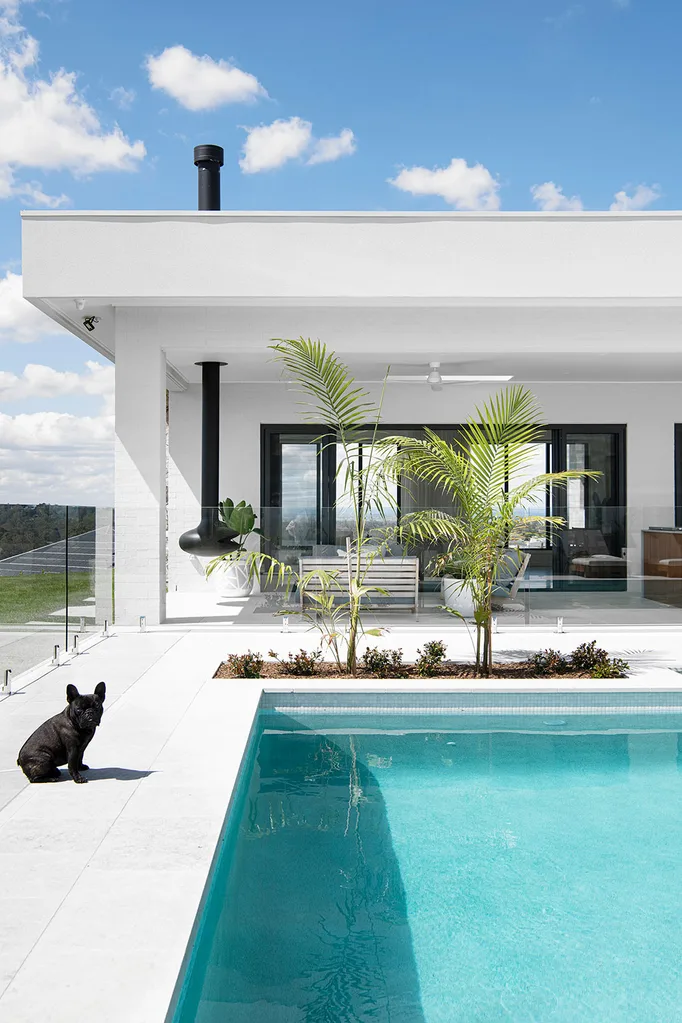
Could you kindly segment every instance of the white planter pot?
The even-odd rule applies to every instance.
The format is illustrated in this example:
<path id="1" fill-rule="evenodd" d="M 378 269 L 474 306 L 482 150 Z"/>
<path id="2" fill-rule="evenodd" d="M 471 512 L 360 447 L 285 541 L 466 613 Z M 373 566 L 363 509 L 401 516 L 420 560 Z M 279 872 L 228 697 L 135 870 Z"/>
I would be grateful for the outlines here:
<path id="1" fill-rule="evenodd" d="M 227 598 L 246 597 L 250 595 L 253 589 L 254 581 L 249 575 L 248 569 L 243 562 L 226 560 L 222 567 L 218 568 L 213 572 L 214 588 L 219 595 Z"/>
<path id="2" fill-rule="evenodd" d="M 452 578 L 443 578 L 443 596 L 445 605 L 457 611 L 466 618 L 471 618 L 474 614 L 474 609 L 471 588 L 467 583 L 460 579 Z"/>

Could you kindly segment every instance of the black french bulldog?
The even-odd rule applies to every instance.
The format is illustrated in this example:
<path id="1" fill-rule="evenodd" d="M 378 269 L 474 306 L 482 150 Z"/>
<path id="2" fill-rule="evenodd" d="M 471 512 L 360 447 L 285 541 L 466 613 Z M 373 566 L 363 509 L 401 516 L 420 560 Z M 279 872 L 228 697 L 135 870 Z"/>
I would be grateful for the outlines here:
<path id="1" fill-rule="evenodd" d="M 57 781 L 60 777 L 59 766 L 66 764 L 71 777 L 75 783 L 84 783 L 88 780 L 80 774 L 80 770 L 89 770 L 82 760 L 84 751 L 92 739 L 101 720 L 106 691 L 105 682 L 99 682 L 93 695 L 80 695 L 75 685 L 69 684 L 66 689 L 67 707 L 38 727 L 26 741 L 19 752 L 17 763 L 31 783 Z"/>

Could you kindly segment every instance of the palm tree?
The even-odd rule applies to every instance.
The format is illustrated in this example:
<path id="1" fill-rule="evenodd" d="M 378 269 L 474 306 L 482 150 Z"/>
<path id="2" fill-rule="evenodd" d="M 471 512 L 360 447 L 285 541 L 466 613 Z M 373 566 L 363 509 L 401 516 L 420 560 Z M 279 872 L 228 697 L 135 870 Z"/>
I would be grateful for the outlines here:
<path id="1" fill-rule="evenodd" d="M 383 391 L 379 402 L 375 403 L 367 391 L 358 386 L 345 364 L 321 342 L 302 338 L 295 339 L 277 339 L 272 348 L 287 377 L 297 384 L 303 399 L 299 402 L 305 420 L 320 427 L 327 443 L 335 444 L 340 455 L 336 481 L 342 481 L 341 491 L 350 503 L 352 514 L 353 537 L 346 543 L 349 586 L 347 606 L 348 624 L 346 667 L 349 674 L 356 674 L 358 641 L 363 630 L 361 617 L 362 603 L 372 588 L 365 585 L 366 576 L 373 561 L 382 551 L 368 535 L 369 520 L 373 511 L 384 519 L 386 506 L 394 503 L 388 488 L 381 458 L 377 457 L 377 435 L 380 422 Z M 360 444 L 366 452 L 361 461 L 358 456 Z"/>
<path id="2" fill-rule="evenodd" d="M 539 442 L 542 429 L 540 410 L 530 390 L 516 385 L 487 400 L 469 419 L 452 445 L 432 430 L 425 428 L 423 439 L 397 435 L 383 439 L 383 444 L 397 447 L 397 453 L 386 461 L 385 469 L 407 487 L 411 479 L 432 485 L 454 512 L 430 509 L 404 516 L 398 528 L 403 544 L 435 543 L 445 549 L 442 557 L 456 564 L 464 584 L 471 588 L 476 628 L 476 668 L 478 675 L 489 676 L 492 669 L 492 605 L 494 588 L 502 571 L 514 564 L 518 557 L 511 549 L 538 531 L 539 524 L 550 530 L 565 524 L 559 516 L 529 514 L 529 504 L 548 488 L 565 486 L 570 479 L 599 476 L 593 472 L 576 470 L 527 476 L 533 459 L 533 444 Z"/>
<path id="3" fill-rule="evenodd" d="M 313 571 L 301 576 L 288 565 L 263 552 L 244 552 L 238 557 L 246 562 L 252 578 L 265 571 L 266 582 L 306 588 L 314 579 L 323 593 L 310 592 L 319 616 L 329 619 L 320 631 L 338 659 L 340 638 L 344 638 L 347 670 L 352 675 L 356 674 L 358 642 L 362 634 L 379 635 L 381 630 L 363 630 L 361 614 L 363 601 L 370 592 L 385 591 L 365 585 L 367 574 L 375 558 L 383 553 L 382 546 L 368 536 L 373 511 L 383 520 L 386 507 L 396 505 L 388 488 L 382 460 L 377 454 L 377 439 L 383 396 L 376 404 L 368 392 L 358 385 L 343 362 L 321 342 L 301 337 L 297 339 L 277 339 L 271 347 L 287 378 L 297 386 L 303 400 L 299 402 L 304 420 L 320 427 L 320 449 L 334 443 L 340 456 L 337 472 L 338 488 L 351 505 L 353 536 L 346 542 L 346 564 L 349 583 L 347 600 L 339 608 L 333 592 L 338 590 L 338 572 Z M 342 636 L 338 626 L 340 614 L 348 617 L 348 632 Z M 222 562 L 223 555 L 208 564 L 208 575 Z M 364 453 L 361 461 L 358 456 L 361 444 Z"/>

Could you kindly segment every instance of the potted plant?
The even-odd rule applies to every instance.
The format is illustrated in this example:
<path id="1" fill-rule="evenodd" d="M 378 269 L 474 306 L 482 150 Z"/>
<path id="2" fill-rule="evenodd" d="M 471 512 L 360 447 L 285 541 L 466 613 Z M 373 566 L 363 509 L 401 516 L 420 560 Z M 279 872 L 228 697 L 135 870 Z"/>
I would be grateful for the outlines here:
<path id="1" fill-rule="evenodd" d="M 233 541 L 238 544 L 239 549 L 221 558 L 217 571 L 213 572 L 215 589 L 221 595 L 227 597 L 242 597 L 249 596 L 253 589 L 254 577 L 244 559 L 247 539 L 252 535 L 263 536 L 262 531 L 255 526 L 257 516 L 252 506 L 243 501 L 236 504 L 229 497 L 219 504 L 219 521 L 237 534 Z"/>
<path id="2" fill-rule="evenodd" d="M 438 555 L 432 559 L 429 568 L 434 574 L 442 579 L 442 588 L 443 602 L 445 606 L 457 612 L 464 618 L 474 618 L 474 597 L 471 584 L 466 577 L 465 567 L 461 559 L 451 552 L 445 552 Z"/>

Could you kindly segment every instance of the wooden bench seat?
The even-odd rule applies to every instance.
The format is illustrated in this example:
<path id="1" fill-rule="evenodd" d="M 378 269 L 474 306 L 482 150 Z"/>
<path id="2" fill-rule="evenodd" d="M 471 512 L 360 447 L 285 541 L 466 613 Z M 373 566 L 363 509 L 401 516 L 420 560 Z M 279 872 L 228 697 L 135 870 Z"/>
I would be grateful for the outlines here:
<path id="1" fill-rule="evenodd" d="M 378 556 L 372 560 L 364 580 L 365 587 L 379 587 L 387 593 L 370 592 L 363 600 L 363 608 L 382 608 L 409 609 L 416 613 L 418 609 L 419 583 L 419 558 L 413 557 Z M 300 575 L 306 575 L 315 571 L 337 573 L 334 586 L 330 587 L 331 592 L 338 595 L 338 603 L 348 600 L 348 568 L 346 557 L 325 557 L 307 556 L 299 559 Z M 315 602 L 307 598 L 312 593 L 319 593 L 322 587 L 319 579 L 312 578 L 304 590 L 300 594 L 301 608 L 314 606 Z M 363 558 L 363 565 L 369 559 Z"/>

